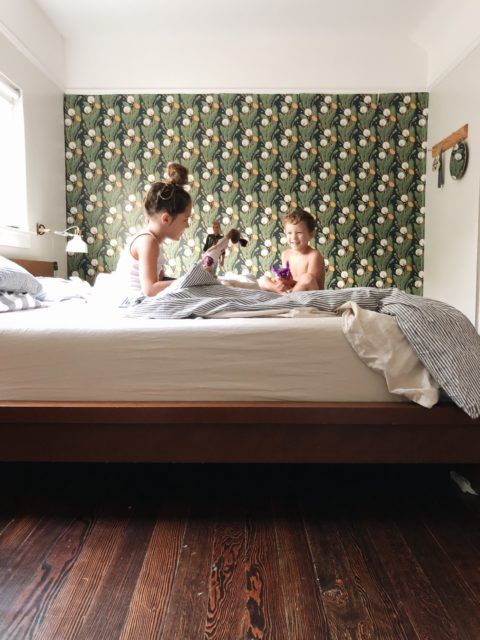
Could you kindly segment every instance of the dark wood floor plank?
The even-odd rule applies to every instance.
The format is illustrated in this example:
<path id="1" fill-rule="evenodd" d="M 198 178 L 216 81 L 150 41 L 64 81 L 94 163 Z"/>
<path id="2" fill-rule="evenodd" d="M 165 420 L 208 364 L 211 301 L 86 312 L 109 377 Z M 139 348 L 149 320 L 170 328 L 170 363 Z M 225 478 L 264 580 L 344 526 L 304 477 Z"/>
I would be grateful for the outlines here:
<path id="1" fill-rule="evenodd" d="M 246 538 L 246 515 L 243 500 L 235 501 L 228 493 L 221 496 L 218 503 L 213 543 L 212 562 L 208 593 L 208 606 L 205 633 L 205 638 L 209 640 L 216 640 L 245 638 L 247 631 L 247 599 L 245 570 Z"/>
<path id="2" fill-rule="evenodd" d="M 246 576 L 248 623 L 246 636 L 247 640 L 273 640 L 292 637 L 289 632 L 285 602 L 283 592 L 280 587 L 281 577 L 277 545 L 270 499 L 259 496 L 255 498 L 247 517 Z"/>
<path id="3" fill-rule="evenodd" d="M 420 515 L 425 526 L 438 545 L 443 550 L 455 567 L 470 590 L 472 595 L 480 602 L 480 529 L 477 525 L 472 527 L 471 517 L 460 507 L 456 500 L 450 499 L 438 499 L 431 505 L 421 507 Z"/>
<path id="4" fill-rule="evenodd" d="M 78 556 L 88 535 L 91 523 L 85 519 L 65 523 L 64 531 L 52 545 L 44 558 L 39 557 L 36 564 L 32 564 L 32 570 L 24 589 L 18 589 L 19 583 L 16 584 L 17 588 L 16 598 L 3 613 L 0 624 L 0 637 L 9 637 L 28 638 L 32 636 L 38 627 L 48 614 L 50 605 L 56 596 Z"/>
<path id="5" fill-rule="evenodd" d="M 175 507 L 161 508 L 157 513 L 154 527 L 131 599 L 127 614 L 118 640 L 156 640 L 162 637 L 160 632 L 164 626 L 168 606 L 172 591 L 174 579 L 183 542 L 190 504 L 180 504 Z"/>
<path id="6" fill-rule="evenodd" d="M 310 501 L 302 501 L 305 526 L 325 610 L 332 639 L 353 640 L 367 638 L 377 638 L 381 640 L 408 640 L 415 636 L 410 624 L 402 625 L 402 617 L 390 595 L 373 577 L 370 568 L 370 558 L 366 558 L 352 533 L 349 522 L 333 504 Z"/>
<path id="7" fill-rule="evenodd" d="M 435 640 L 464 640 L 458 628 L 447 612 L 435 590 L 395 523 L 384 513 L 380 515 L 381 507 L 371 502 L 370 507 L 374 514 L 369 516 L 365 523 L 366 528 L 383 566 L 390 579 L 397 597 L 403 604 L 419 638 L 431 638 Z"/>
<path id="8" fill-rule="evenodd" d="M 451 509 L 457 511 L 454 506 L 444 502 L 444 509 L 439 536 L 444 539 L 453 558 L 451 558 L 436 536 L 432 534 L 431 529 L 424 523 L 425 515 L 429 508 L 424 501 L 416 501 L 413 505 L 411 500 L 402 499 L 395 512 L 391 514 L 403 536 L 429 580 L 438 596 L 459 630 L 461 637 L 473 638 L 478 633 L 480 618 L 480 600 L 479 579 L 480 555 L 475 546 L 469 543 L 468 537 L 463 534 L 458 525 L 454 524 L 454 536 L 450 534 L 448 524 L 452 518 Z M 473 580 L 474 589 L 463 577 L 462 570 Z M 438 515 L 436 524 L 430 519 L 430 526 L 438 529 Z M 460 570 L 457 566 L 454 559 L 458 562 Z M 443 513 L 438 509 L 437 514 Z M 477 531 L 477 541 L 479 536 Z"/>
<path id="9" fill-rule="evenodd" d="M 1 518 L 0 521 L 0 542 L 2 538 L 2 537 L 8 528 L 14 524 L 15 522 L 15 517 L 13 516 L 7 516 L 9 517 Z M 0 506 L 1 510 L 2 506 Z"/>
<path id="10" fill-rule="evenodd" d="M 9 520 L 5 526 L 0 536 L 0 593 L 5 584 L 6 574 L 11 574 L 13 570 L 13 561 L 20 562 L 21 558 L 20 556 L 28 551 L 28 541 L 35 531 L 42 527 L 42 518 L 35 516 L 30 516 L 26 515 L 17 517 Z"/>
<path id="11" fill-rule="evenodd" d="M 5 619 L 5 615 L 13 606 L 19 595 L 23 593 L 30 588 L 32 577 L 41 565 L 55 543 L 62 534 L 70 521 L 70 517 L 66 523 L 60 518 L 40 518 L 33 516 L 26 516 L 18 519 L 12 526 L 8 527 L 0 542 L 0 622 Z"/>
<path id="12" fill-rule="evenodd" d="M 349 467 L 303 466 L 163 465 L 0 465 L 0 475 L 9 491 L 0 501 L 0 639 L 10 640 L 302 640 L 480 640 L 480 535 L 478 499 L 462 496 L 450 481 L 447 467 Z"/>
<path id="13" fill-rule="evenodd" d="M 204 637 L 207 619 L 209 580 L 212 569 L 212 552 L 215 521 L 215 501 L 211 501 L 207 490 L 203 496 L 194 497 L 192 508 L 188 521 L 182 546 L 180 552 L 176 573 L 171 589 L 171 595 L 165 620 L 165 624 L 159 637 L 171 640 L 200 639 Z"/>
<path id="14" fill-rule="evenodd" d="M 119 638 L 145 555 L 154 525 L 154 516 L 131 511 L 129 520 L 122 531 L 113 554 L 109 560 L 107 569 L 103 577 L 95 598 L 85 617 L 81 628 L 75 637 L 75 640 L 108 640 Z"/>
<path id="15" fill-rule="evenodd" d="M 272 501 L 276 539 L 279 561 L 280 584 L 283 591 L 287 620 L 288 637 L 294 640 L 300 640 L 304 638 L 311 640 L 329 640 L 331 636 L 328 627 L 326 614 L 317 584 L 313 564 L 303 523 L 296 501 L 293 496 L 289 496 L 282 502 L 276 494 Z"/>
<path id="16" fill-rule="evenodd" d="M 51 605 L 48 615 L 32 636 L 33 640 L 50 640 L 58 638 L 65 640 L 76 640 L 89 609 L 94 601 L 122 533 L 127 523 L 127 519 L 123 517 L 113 518 L 108 517 L 104 518 L 100 517 L 92 523 L 91 531 L 76 561 Z"/>
<path id="17" fill-rule="evenodd" d="M 480 630 L 480 618 L 476 619 L 480 611 L 480 604 L 471 594 L 448 557 L 438 545 L 426 529 L 416 522 L 412 523 L 404 521 L 398 525 L 407 543 L 414 554 L 416 560 L 422 568 L 436 594 L 442 602 L 445 609 L 455 624 L 460 638 L 474 638 Z"/>

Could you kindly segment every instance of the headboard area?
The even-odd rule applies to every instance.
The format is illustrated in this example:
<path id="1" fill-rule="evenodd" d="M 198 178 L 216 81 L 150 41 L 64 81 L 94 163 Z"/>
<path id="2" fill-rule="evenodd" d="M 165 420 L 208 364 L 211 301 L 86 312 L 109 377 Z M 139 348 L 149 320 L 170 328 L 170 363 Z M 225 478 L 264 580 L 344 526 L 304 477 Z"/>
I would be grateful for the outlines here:
<path id="1" fill-rule="evenodd" d="M 34 276 L 53 277 L 55 273 L 58 269 L 58 265 L 56 261 L 43 261 L 33 260 L 17 259 L 13 258 L 12 261 L 19 265 L 28 271 Z"/>

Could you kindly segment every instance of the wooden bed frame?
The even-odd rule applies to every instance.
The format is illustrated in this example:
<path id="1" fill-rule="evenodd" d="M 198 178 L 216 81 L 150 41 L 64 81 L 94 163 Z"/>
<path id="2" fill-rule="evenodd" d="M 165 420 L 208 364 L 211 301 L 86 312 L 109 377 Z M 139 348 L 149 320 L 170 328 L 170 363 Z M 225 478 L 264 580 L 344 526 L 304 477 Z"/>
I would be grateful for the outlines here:
<path id="1" fill-rule="evenodd" d="M 409 402 L 387 403 L 296 403 L 292 402 L 258 403 L 221 402 L 217 403 L 186 402 L 182 403 L 119 402 L 0 402 L 0 461 L 201 462 L 380 463 L 480 463 L 480 419 L 473 420 L 452 404 L 441 404 L 429 410 Z M 45 274 L 45 263 L 34 265 L 31 261 L 29 270 L 35 275 Z M 54 263 L 50 263 L 51 275 Z"/>

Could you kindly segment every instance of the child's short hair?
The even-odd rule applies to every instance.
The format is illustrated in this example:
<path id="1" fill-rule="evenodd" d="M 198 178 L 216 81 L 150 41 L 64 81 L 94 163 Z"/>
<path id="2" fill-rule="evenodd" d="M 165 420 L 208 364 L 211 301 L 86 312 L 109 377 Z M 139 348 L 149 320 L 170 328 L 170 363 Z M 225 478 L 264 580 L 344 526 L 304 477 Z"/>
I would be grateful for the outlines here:
<path id="1" fill-rule="evenodd" d="M 309 232 L 315 231 L 316 223 L 315 218 L 309 213 L 299 208 L 297 208 L 285 214 L 284 221 L 284 226 L 288 223 L 293 224 L 297 224 L 303 221 L 306 225 Z"/>

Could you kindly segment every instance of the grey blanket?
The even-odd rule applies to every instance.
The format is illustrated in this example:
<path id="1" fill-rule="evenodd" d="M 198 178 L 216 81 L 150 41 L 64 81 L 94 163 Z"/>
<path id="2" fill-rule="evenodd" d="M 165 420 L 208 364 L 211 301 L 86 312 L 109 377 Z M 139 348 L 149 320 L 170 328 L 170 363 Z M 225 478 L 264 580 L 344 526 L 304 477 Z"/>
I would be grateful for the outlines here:
<path id="1" fill-rule="evenodd" d="M 480 337 L 471 323 L 460 311 L 444 303 L 408 294 L 393 288 L 385 289 L 359 288 L 292 293 L 285 295 L 247 289 L 237 289 L 221 285 L 215 277 L 204 271 L 201 265 L 194 265 L 191 270 L 162 293 L 152 298 L 140 298 L 126 310 L 129 317 L 174 318 L 210 317 L 220 312 L 235 313 L 309 307 L 335 312 L 344 302 L 353 301 L 363 308 L 393 316 L 421 362 L 451 399 L 471 417 L 476 418 L 480 416 Z"/>

